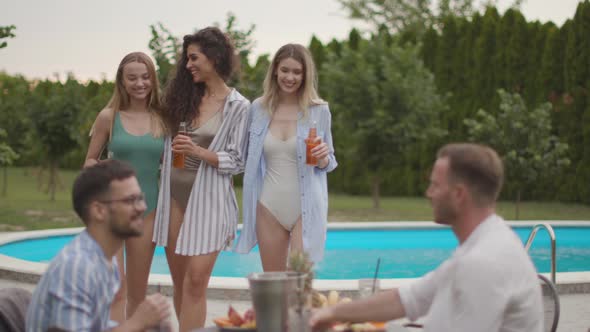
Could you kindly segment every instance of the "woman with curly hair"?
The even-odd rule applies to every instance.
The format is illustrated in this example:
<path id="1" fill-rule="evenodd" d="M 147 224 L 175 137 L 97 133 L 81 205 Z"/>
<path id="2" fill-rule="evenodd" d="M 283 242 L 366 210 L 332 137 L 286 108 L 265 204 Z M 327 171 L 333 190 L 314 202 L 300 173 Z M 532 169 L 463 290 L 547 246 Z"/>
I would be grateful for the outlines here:
<path id="1" fill-rule="evenodd" d="M 179 317 L 180 331 L 188 331 L 204 325 L 206 314 L 206 291 L 213 267 L 220 250 L 228 248 L 235 236 L 238 219 L 238 207 L 232 183 L 232 176 L 243 171 L 249 118 L 249 101 L 237 91 L 226 84 L 234 69 L 237 60 L 234 48 L 228 36 L 215 27 L 209 27 L 184 37 L 182 55 L 177 65 L 176 76 L 171 80 L 165 95 L 165 111 L 162 115 L 170 134 L 166 141 L 154 237 L 156 244 L 166 246 L 166 252 L 174 285 L 174 304 Z M 184 155 L 184 168 L 171 167 L 172 153 Z M 186 122 L 186 131 L 179 133 L 180 122 Z"/>

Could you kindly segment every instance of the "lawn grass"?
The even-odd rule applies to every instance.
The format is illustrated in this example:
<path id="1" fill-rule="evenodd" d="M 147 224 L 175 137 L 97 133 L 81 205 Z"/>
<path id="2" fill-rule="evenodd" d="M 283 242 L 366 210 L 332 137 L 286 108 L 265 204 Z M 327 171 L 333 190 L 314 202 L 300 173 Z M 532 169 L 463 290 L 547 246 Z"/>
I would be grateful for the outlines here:
<path id="1" fill-rule="evenodd" d="M 39 181 L 38 168 L 8 168 L 8 185 L 7 196 L 0 196 L 0 230 L 27 230 L 83 226 L 73 211 L 71 203 L 71 188 L 76 175 L 76 171 L 59 171 L 59 179 L 62 187 L 56 193 L 55 201 L 50 201 L 48 193 L 44 192 L 44 188 L 38 188 Z M 42 175 L 46 188 L 47 178 L 46 171 Z"/>
<path id="2" fill-rule="evenodd" d="M 329 199 L 330 206 L 329 221 L 432 221 L 432 211 L 429 201 L 424 197 L 383 197 L 380 202 L 381 208 L 377 210 L 373 209 L 371 197 L 367 196 L 356 196 L 337 194 L 330 194 Z M 520 209 L 520 220 L 590 220 L 590 206 L 585 205 L 555 202 L 521 202 Z M 507 220 L 515 220 L 515 202 L 501 201 L 497 207 L 497 212 Z"/>
<path id="3" fill-rule="evenodd" d="M 0 196 L 0 231 L 25 230 L 83 226 L 72 211 L 70 190 L 77 171 L 60 171 L 60 177 L 63 187 L 56 195 L 56 200 L 51 202 L 47 194 L 38 189 L 37 169 L 32 168 L 8 168 L 8 191 L 7 196 Z M 355 196 L 340 194 L 330 194 L 329 199 L 330 208 L 329 215 L 329 221 L 423 221 L 432 219 L 432 210 L 427 199 L 420 197 L 383 197 L 381 201 L 381 208 L 377 210 L 372 208 L 372 201 L 370 196 Z M 556 202 L 523 202 L 521 206 L 520 215 L 522 220 L 590 220 L 590 206 L 578 204 L 568 204 Z M 498 207 L 499 213 L 509 220 L 514 219 L 514 202 L 500 202 Z M 241 205 L 241 190 L 237 189 L 238 203 Z"/>

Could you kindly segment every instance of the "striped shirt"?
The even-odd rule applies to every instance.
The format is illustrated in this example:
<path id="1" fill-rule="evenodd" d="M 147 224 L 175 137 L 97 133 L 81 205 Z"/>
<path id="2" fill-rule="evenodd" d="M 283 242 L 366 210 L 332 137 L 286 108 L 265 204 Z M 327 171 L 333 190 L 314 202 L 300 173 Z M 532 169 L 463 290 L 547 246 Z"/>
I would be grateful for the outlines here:
<path id="1" fill-rule="evenodd" d="M 110 308 L 113 298 L 120 286 L 120 279 L 115 257 L 109 260 L 105 255 L 98 243 L 84 230 L 66 246 L 60 252 L 51 262 L 35 289 L 28 309 L 26 323 L 26 331 L 31 332 L 45 331 L 52 327 L 68 331 L 104 331 L 116 326 L 115 322 L 109 320 Z"/>
<path id="2" fill-rule="evenodd" d="M 214 167 L 206 162 L 200 164 L 187 205 L 175 250 L 177 254 L 190 256 L 206 254 L 228 248 L 235 235 L 238 219 L 238 206 L 232 183 L 232 176 L 243 171 L 247 146 L 247 137 L 249 121 L 249 108 L 250 102 L 233 88 L 225 101 L 222 123 L 208 149 L 217 153 L 218 161 L 218 167 Z M 168 238 L 170 205 L 171 137 L 166 137 L 159 196 L 156 212 L 153 240 L 157 245 L 166 246 Z"/>
<path id="3" fill-rule="evenodd" d="M 318 262 L 323 258 L 326 235 L 328 206 L 327 172 L 334 170 L 338 165 L 334 153 L 331 130 L 331 114 L 327 104 L 318 104 L 309 108 L 309 117 L 297 120 L 297 162 L 303 235 L 303 247 L 313 261 Z M 252 121 L 250 128 L 248 154 L 244 176 L 243 195 L 243 228 L 235 249 L 238 253 L 248 253 L 256 244 L 256 208 L 262 189 L 266 172 L 266 163 L 263 153 L 263 143 L 268 131 L 270 120 L 269 114 L 259 100 L 253 101 L 251 113 Z M 307 138 L 311 121 L 316 121 L 317 127 L 317 133 L 329 147 L 328 164 L 325 168 L 307 166 L 305 162 L 306 152 L 305 138 Z"/>

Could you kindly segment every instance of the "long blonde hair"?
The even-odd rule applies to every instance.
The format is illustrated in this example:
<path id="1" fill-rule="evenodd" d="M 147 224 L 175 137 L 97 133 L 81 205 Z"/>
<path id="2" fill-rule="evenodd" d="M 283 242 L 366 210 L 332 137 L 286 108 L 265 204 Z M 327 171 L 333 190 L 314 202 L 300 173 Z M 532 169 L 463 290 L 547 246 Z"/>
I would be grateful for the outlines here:
<path id="1" fill-rule="evenodd" d="M 298 96 L 298 105 L 306 118 L 308 114 L 308 108 L 314 105 L 327 103 L 319 97 L 317 90 L 317 75 L 314 62 L 309 51 L 303 46 L 299 44 L 286 44 L 277 51 L 267 72 L 263 85 L 264 92 L 262 98 L 262 104 L 272 115 L 279 103 L 279 96 L 280 88 L 277 81 L 277 72 L 279 63 L 284 59 L 291 58 L 298 62 L 302 65 L 304 74 L 302 83 L 297 92 Z"/>
<path id="2" fill-rule="evenodd" d="M 133 52 L 126 55 L 121 61 L 117 70 L 115 82 L 115 88 L 112 96 L 106 107 L 112 109 L 113 113 L 109 135 L 112 138 L 112 130 L 116 113 L 129 107 L 130 103 L 129 96 L 123 84 L 123 71 L 125 66 L 130 63 L 136 62 L 145 64 L 151 81 L 151 91 L 148 97 L 148 103 L 147 107 L 150 115 L 150 132 L 153 137 L 161 137 L 164 132 L 164 124 L 159 114 L 162 110 L 160 98 L 160 89 L 155 67 L 151 59 L 144 52 Z"/>

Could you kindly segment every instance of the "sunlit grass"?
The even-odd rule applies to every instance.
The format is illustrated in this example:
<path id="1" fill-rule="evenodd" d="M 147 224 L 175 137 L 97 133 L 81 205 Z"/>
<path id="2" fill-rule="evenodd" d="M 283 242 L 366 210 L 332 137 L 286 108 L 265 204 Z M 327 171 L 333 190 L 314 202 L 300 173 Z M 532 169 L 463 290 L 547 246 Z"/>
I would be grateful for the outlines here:
<path id="1" fill-rule="evenodd" d="M 0 196 L 0 230 L 24 230 L 82 226 L 80 222 L 72 211 L 71 202 L 71 186 L 77 172 L 69 170 L 59 172 L 62 185 L 62 189 L 56 193 L 56 201 L 50 202 L 48 194 L 41 191 L 38 187 L 37 169 L 31 168 L 8 168 L 8 193 L 6 197 Z M 422 197 L 382 197 L 380 209 L 373 209 L 371 196 L 356 196 L 340 194 L 330 194 L 329 199 L 329 221 L 423 221 L 432 219 L 432 210 L 427 199 Z M 556 202 L 522 202 L 520 209 L 520 220 L 590 220 L 590 207 L 579 204 L 568 204 Z M 498 206 L 498 212 L 508 220 L 514 219 L 514 202 L 500 202 Z M 238 201 L 241 209 L 241 190 L 237 188 Z"/>

